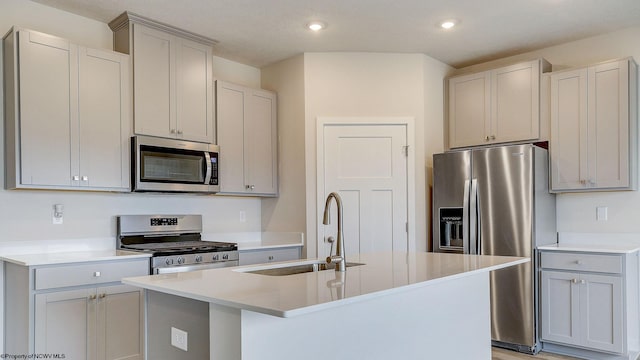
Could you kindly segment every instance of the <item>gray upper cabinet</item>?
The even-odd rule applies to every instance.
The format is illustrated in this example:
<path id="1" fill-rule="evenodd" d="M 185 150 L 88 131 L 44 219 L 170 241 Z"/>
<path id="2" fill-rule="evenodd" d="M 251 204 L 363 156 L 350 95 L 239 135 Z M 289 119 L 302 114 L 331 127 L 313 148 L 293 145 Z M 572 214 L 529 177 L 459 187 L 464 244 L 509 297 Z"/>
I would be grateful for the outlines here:
<path id="1" fill-rule="evenodd" d="M 250 88 L 217 80 L 216 84 L 217 114 L 217 137 L 220 148 L 220 194 L 227 194 L 261 196 L 278 196 L 277 169 L 277 135 L 276 94 L 269 91 Z"/>
<path id="2" fill-rule="evenodd" d="M 130 186 L 128 144 L 130 122 L 129 63 L 128 56 L 110 51 L 91 49 L 73 44 L 64 39 L 29 30 L 15 28 L 4 38 L 4 57 L 6 125 L 5 129 L 6 163 L 6 188 L 107 190 L 111 191 L 128 191 Z"/>
<path id="3" fill-rule="evenodd" d="M 109 24 L 114 32 L 114 50 L 131 54 L 133 63 L 134 117 L 134 130 L 135 134 L 188 140 L 209 143 L 213 143 L 215 138 L 214 129 L 213 81 L 212 72 L 212 46 L 215 41 L 129 13 L 124 13 Z"/>
<path id="4" fill-rule="evenodd" d="M 499 143 L 528 141 L 540 139 L 540 73 L 550 70 L 550 64 L 543 59 L 539 59 L 481 72 L 448 78 L 448 104 L 449 148 L 466 147 Z"/>
<path id="5" fill-rule="evenodd" d="M 550 117 L 551 121 L 550 142 L 551 190 L 556 192 L 606 190 L 623 190 L 636 188 L 637 117 L 637 66 L 632 59 L 610 61 L 587 67 L 550 73 Z"/>

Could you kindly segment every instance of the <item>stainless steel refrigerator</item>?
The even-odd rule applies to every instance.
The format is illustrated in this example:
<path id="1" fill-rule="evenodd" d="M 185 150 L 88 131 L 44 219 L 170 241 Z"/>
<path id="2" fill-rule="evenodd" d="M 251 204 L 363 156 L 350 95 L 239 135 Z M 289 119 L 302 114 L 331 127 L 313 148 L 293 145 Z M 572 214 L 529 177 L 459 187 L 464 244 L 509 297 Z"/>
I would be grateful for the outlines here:
<path id="1" fill-rule="evenodd" d="M 449 152 L 433 155 L 433 251 L 473 254 L 530 257 L 532 262 L 492 272 L 490 276 L 491 288 L 491 304 L 492 344 L 527 353 L 537 353 L 540 349 L 538 331 L 538 275 L 536 270 L 535 247 L 556 242 L 555 196 L 548 191 L 548 154 L 545 149 L 529 144 Z"/>

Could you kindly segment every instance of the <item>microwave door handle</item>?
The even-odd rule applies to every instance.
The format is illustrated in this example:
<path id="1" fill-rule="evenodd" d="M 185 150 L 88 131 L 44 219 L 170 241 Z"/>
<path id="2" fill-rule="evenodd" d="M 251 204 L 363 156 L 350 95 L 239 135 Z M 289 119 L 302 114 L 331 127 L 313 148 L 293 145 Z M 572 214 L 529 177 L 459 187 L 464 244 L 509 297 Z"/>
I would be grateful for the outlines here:
<path id="1" fill-rule="evenodd" d="M 205 185 L 209 185 L 212 173 L 212 170 L 211 157 L 209 152 L 206 151 L 204 152 L 206 164 L 206 170 L 204 183 Z"/>
<path id="2" fill-rule="evenodd" d="M 466 179 L 464 184 L 463 201 L 463 253 L 468 255 L 469 251 L 470 233 L 469 225 L 469 201 L 470 181 Z"/>

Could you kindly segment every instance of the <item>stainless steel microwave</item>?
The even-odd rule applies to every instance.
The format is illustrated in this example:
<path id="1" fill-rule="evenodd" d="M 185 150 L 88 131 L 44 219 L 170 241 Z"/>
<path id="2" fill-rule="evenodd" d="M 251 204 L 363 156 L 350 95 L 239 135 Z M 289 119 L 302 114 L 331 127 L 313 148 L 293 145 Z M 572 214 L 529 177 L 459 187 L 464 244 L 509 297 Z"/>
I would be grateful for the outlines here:
<path id="1" fill-rule="evenodd" d="M 220 191 L 219 182 L 218 165 L 219 147 L 216 145 L 186 141 L 142 136 L 133 136 L 132 141 L 132 190 L 136 192 L 148 192 L 152 191 L 165 192 L 214 193 Z"/>

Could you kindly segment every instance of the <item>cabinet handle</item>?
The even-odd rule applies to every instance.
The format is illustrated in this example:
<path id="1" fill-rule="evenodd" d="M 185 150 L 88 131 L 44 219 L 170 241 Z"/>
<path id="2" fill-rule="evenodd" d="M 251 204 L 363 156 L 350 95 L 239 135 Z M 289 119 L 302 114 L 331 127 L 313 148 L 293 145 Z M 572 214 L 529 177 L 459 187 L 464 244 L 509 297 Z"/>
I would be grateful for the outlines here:
<path id="1" fill-rule="evenodd" d="M 580 280 L 580 284 L 586 284 L 586 281 L 584 280 Z"/>
<path id="2" fill-rule="evenodd" d="M 176 130 L 174 129 L 170 129 L 170 133 L 173 134 L 177 133 L 176 132 Z"/>
<path id="3" fill-rule="evenodd" d="M 581 260 L 577 260 L 575 263 L 578 265 L 583 265 L 583 261 Z"/>
<path id="4" fill-rule="evenodd" d="M 87 298 L 90 300 L 94 300 L 96 299 L 96 295 L 94 294 L 91 295 Z"/>
<path id="5" fill-rule="evenodd" d="M 580 180 L 580 184 L 585 185 L 586 185 L 586 180 Z"/>
<path id="6" fill-rule="evenodd" d="M 99 295 L 99 298 L 102 299 L 106 297 L 106 293 L 103 293 Z"/>
<path id="7" fill-rule="evenodd" d="M 255 187 L 255 185 L 246 185 L 246 189 L 248 189 L 253 190 Z"/>
<path id="8" fill-rule="evenodd" d="M 81 178 L 77 175 L 73 175 L 75 176 L 72 176 L 72 180 L 75 181 L 79 181 L 80 179 Z"/>
<path id="9" fill-rule="evenodd" d="M 99 277 L 101 276 L 101 272 L 99 271 L 95 271 L 93 275 L 95 277 Z"/>
<path id="10" fill-rule="evenodd" d="M 572 283 L 577 284 L 578 283 L 578 279 L 575 279 L 575 278 L 571 280 Z"/>
<path id="11" fill-rule="evenodd" d="M 88 176 L 82 176 L 82 181 L 88 181 Z"/>
<path id="12" fill-rule="evenodd" d="M 274 260 L 274 256 L 269 256 L 268 259 L 270 261 Z"/>
<path id="13" fill-rule="evenodd" d="M 496 138 L 496 136 L 495 135 L 491 135 L 490 139 L 493 140 L 497 139 Z"/>
<path id="14" fill-rule="evenodd" d="M 490 137 L 489 139 L 489 136 L 485 136 L 485 141 L 489 141 Z"/>
<path id="15" fill-rule="evenodd" d="M 177 134 L 183 134 L 183 131 L 181 130 L 177 130 Z"/>

